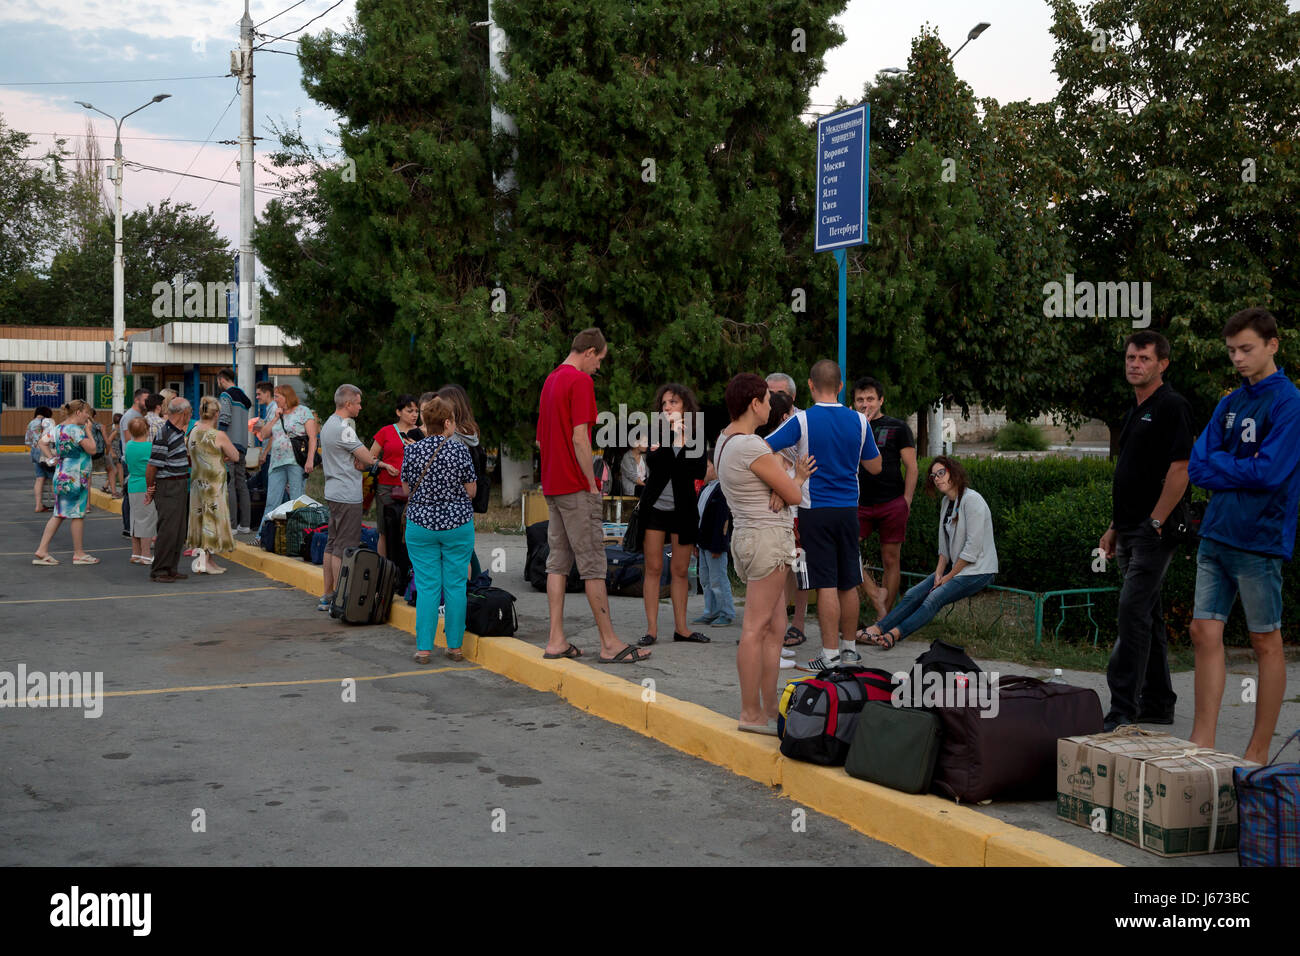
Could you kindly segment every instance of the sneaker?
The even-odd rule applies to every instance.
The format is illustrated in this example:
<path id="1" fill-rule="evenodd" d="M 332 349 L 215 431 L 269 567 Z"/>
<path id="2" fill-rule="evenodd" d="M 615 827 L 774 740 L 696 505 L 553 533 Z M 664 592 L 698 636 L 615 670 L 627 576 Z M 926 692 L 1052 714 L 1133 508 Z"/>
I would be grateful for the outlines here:
<path id="1" fill-rule="evenodd" d="M 131 533 L 127 530 L 121 531 L 121 536 L 128 539 L 132 537 Z"/>
<path id="2" fill-rule="evenodd" d="M 841 663 L 841 658 L 838 653 L 828 656 L 824 651 L 821 655 L 809 661 L 802 669 L 807 671 L 816 672 L 820 672 L 833 669 Z"/>
<path id="3" fill-rule="evenodd" d="M 793 660 L 796 656 L 795 651 L 791 648 L 781 648 L 781 656 L 783 660 L 788 659 Z M 785 666 L 783 662 L 783 666 Z"/>
<path id="4" fill-rule="evenodd" d="M 694 619 L 689 623 L 698 624 L 710 625 L 714 624 L 716 616 L 706 613 Z"/>
<path id="5" fill-rule="evenodd" d="M 711 626 L 718 627 L 726 627 L 731 626 L 734 622 L 734 617 L 721 616 L 714 619 Z"/>
<path id="6" fill-rule="evenodd" d="M 329 594 L 321 597 L 318 602 L 317 611 L 328 612 L 333 600 L 333 594 Z"/>
<path id="7" fill-rule="evenodd" d="M 844 649 L 840 651 L 839 659 L 840 663 L 849 664 L 857 663 L 861 661 L 861 656 L 854 650 Z"/>
<path id="8" fill-rule="evenodd" d="M 234 530 L 235 533 L 240 534 L 247 534 L 251 532 L 250 526 L 237 526 Z"/>
<path id="9" fill-rule="evenodd" d="M 789 658 L 783 657 L 779 663 L 780 669 L 792 669 L 796 667 L 796 663 L 793 657 Z"/>

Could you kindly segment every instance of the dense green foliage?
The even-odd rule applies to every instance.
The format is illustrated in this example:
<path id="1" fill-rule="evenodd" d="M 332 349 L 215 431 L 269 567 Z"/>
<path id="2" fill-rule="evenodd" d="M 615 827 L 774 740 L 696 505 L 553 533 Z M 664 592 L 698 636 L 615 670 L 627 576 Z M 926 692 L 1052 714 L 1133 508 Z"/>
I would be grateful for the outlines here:
<path id="1" fill-rule="evenodd" d="M 1030 423 L 1020 422 L 1009 422 L 999 429 L 995 437 L 995 446 L 998 451 L 1045 451 L 1050 445 L 1042 429 Z"/>

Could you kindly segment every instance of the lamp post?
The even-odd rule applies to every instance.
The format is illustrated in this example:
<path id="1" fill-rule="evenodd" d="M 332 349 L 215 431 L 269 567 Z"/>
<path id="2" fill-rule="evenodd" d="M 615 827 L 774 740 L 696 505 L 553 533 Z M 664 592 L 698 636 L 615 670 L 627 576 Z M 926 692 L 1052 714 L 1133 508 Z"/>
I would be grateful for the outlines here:
<path id="1" fill-rule="evenodd" d="M 942 430 L 943 426 L 943 414 L 944 408 L 942 398 L 929 410 L 927 429 L 927 452 L 932 457 L 944 453 Z M 968 33 L 966 40 L 949 58 L 949 63 L 972 41 L 978 38 L 991 24 L 987 22 L 978 22 Z"/>
<path id="2" fill-rule="evenodd" d="M 116 415 L 124 412 L 125 371 L 124 270 L 122 220 L 122 191 L 123 159 L 120 132 L 123 121 L 128 117 L 152 104 L 168 98 L 171 94 L 160 94 L 153 97 L 149 102 L 118 119 L 84 101 L 76 101 L 78 105 L 106 116 L 114 121 L 116 129 L 114 152 L 113 180 L 115 185 L 115 237 L 112 371 L 113 387 L 112 410 Z"/>

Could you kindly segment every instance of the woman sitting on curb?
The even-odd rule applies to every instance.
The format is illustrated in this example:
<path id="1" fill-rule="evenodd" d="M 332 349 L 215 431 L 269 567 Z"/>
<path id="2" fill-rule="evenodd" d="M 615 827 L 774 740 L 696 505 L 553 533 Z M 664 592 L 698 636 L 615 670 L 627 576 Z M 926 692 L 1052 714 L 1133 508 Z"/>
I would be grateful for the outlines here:
<path id="1" fill-rule="evenodd" d="M 940 455 L 930 463 L 925 491 L 931 496 L 943 495 L 938 535 L 938 562 L 934 572 L 908 591 L 890 613 L 862 632 L 862 637 L 887 650 L 929 622 L 941 608 L 981 591 L 992 582 L 998 569 L 991 514 L 985 499 L 968 486 L 967 473 L 955 459 Z"/>

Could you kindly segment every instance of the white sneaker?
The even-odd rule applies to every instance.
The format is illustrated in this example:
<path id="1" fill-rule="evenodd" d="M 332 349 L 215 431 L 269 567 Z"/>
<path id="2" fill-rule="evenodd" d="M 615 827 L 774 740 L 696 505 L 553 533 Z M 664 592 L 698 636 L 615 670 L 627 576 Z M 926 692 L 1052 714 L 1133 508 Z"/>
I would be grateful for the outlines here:
<path id="1" fill-rule="evenodd" d="M 793 648 L 781 648 L 781 657 L 784 659 L 794 659 L 796 656 L 795 652 Z M 783 662 L 782 666 L 786 666 Z"/>
<path id="2" fill-rule="evenodd" d="M 234 533 L 239 534 L 247 534 L 251 531 L 250 527 L 246 526 L 239 526 L 234 529 Z"/>
<path id="3" fill-rule="evenodd" d="M 782 657 L 779 663 L 780 669 L 793 669 L 796 667 L 796 663 L 793 657 L 788 658 Z"/>

